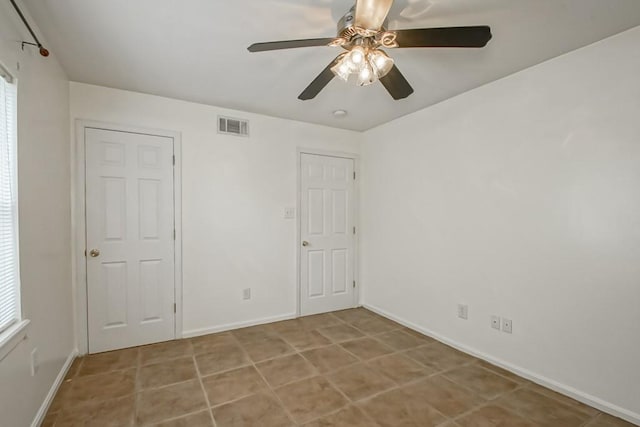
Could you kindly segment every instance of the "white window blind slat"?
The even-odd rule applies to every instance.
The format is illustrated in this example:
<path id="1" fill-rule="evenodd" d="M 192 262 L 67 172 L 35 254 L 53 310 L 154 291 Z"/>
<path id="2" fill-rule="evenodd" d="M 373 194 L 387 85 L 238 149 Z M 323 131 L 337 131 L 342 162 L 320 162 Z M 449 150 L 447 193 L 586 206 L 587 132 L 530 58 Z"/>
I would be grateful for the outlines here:
<path id="1" fill-rule="evenodd" d="M 0 333 L 20 319 L 18 250 L 17 227 L 16 136 L 16 88 L 9 76 L 2 74 L 0 78 Z"/>

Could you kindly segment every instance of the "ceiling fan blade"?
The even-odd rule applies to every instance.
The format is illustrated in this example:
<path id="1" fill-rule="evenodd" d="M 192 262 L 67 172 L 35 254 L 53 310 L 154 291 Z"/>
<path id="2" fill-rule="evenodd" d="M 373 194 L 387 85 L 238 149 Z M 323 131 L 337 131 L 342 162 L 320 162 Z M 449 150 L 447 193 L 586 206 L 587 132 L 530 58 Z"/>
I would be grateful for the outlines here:
<path id="1" fill-rule="evenodd" d="M 381 29 L 392 5 L 393 5 L 393 0 L 357 0 L 355 8 L 355 26 L 369 30 L 377 31 Z"/>
<path id="2" fill-rule="evenodd" d="M 320 73 L 298 97 L 298 99 L 303 100 L 309 100 L 315 98 L 326 86 L 335 76 L 331 69 L 338 61 L 338 56 Z"/>
<path id="3" fill-rule="evenodd" d="M 394 65 L 389 73 L 380 79 L 380 81 L 395 101 L 396 100 L 404 99 L 413 93 L 414 91 L 410 84 L 396 66 Z"/>
<path id="4" fill-rule="evenodd" d="M 258 52 L 276 50 L 307 47 L 326 46 L 335 40 L 334 38 L 321 38 L 317 39 L 307 39 L 295 40 L 281 41 L 258 43 L 253 44 L 247 48 L 251 52 Z"/>
<path id="5" fill-rule="evenodd" d="M 421 47 L 460 47 L 477 48 L 484 47 L 492 37 L 490 26 L 469 26 L 467 27 L 430 28 L 420 29 L 410 29 L 393 31 L 397 34 L 396 41 L 400 48 Z"/>

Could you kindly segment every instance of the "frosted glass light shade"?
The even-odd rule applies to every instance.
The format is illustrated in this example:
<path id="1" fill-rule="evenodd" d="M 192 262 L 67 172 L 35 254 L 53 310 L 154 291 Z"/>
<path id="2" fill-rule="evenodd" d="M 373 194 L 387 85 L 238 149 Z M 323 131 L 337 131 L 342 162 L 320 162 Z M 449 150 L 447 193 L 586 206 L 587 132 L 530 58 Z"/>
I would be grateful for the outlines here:
<path id="1" fill-rule="evenodd" d="M 383 77 L 390 72 L 394 65 L 394 60 L 387 55 L 383 51 L 379 50 L 375 50 L 369 53 L 369 57 L 368 60 L 372 67 L 375 74 L 378 79 Z"/>

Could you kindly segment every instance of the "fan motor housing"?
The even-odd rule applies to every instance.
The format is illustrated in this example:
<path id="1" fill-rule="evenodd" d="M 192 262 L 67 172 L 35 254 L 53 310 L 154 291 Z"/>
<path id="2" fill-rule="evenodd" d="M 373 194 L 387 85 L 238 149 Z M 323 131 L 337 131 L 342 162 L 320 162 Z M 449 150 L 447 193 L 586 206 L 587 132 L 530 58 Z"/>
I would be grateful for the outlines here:
<path id="1" fill-rule="evenodd" d="M 362 30 L 357 28 L 355 25 L 355 5 L 338 21 L 337 29 L 338 37 L 341 37 L 347 40 L 351 40 L 356 35 L 362 34 Z M 387 21 L 386 19 L 383 25 L 382 32 L 387 26 Z"/>
<path id="2" fill-rule="evenodd" d="M 347 39 L 351 38 L 357 34 L 354 23 L 355 23 L 355 7 L 352 7 L 339 21 L 337 27 L 338 36 Z"/>

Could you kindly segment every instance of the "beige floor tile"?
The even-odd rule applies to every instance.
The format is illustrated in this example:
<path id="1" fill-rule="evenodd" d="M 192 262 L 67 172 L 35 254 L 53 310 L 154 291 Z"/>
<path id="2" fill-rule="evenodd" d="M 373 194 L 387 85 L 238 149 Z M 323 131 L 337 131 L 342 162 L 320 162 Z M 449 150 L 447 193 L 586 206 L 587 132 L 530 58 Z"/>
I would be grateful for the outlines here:
<path id="1" fill-rule="evenodd" d="M 281 321 L 270 324 L 271 330 L 279 334 L 294 332 L 298 332 L 304 330 L 305 330 L 303 323 L 300 319 L 291 319 L 289 320 Z"/>
<path id="2" fill-rule="evenodd" d="M 280 336 L 290 345 L 298 351 L 303 351 L 314 348 L 330 345 L 332 342 L 327 338 L 315 330 L 310 331 L 302 329 L 304 330 L 292 330 L 280 333 Z"/>
<path id="3" fill-rule="evenodd" d="M 141 425 L 147 425 L 193 413 L 202 410 L 207 409 L 207 403 L 198 379 L 185 382 L 176 384 L 161 388 L 145 390 L 139 393 L 137 407 L 137 423 Z"/>
<path id="4" fill-rule="evenodd" d="M 190 341 L 185 339 L 186 340 L 180 340 L 164 342 L 140 347 L 140 359 L 142 365 L 151 364 L 187 356 L 191 356 L 193 353 L 193 349 Z"/>
<path id="5" fill-rule="evenodd" d="M 191 338 L 191 341 L 193 348 L 194 353 L 197 354 L 208 353 L 213 351 L 221 345 L 231 345 L 236 344 L 236 340 L 231 333 L 227 332 L 220 333 L 207 335 Z"/>
<path id="6" fill-rule="evenodd" d="M 320 314 L 308 316 L 300 318 L 301 321 L 305 329 L 311 330 L 343 324 L 343 322 L 332 314 L 330 313 L 323 313 L 325 314 Z"/>
<path id="7" fill-rule="evenodd" d="M 438 425 L 446 420 L 444 416 L 434 408 L 428 404 L 426 400 L 418 396 L 412 394 L 406 393 L 401 389 L 396 389 L 377 396 L 363 402 L 359 405 L 366 413 L 382 427 L 430 427 Z"/>
<path id="8" fill-rule="evenodd" d="M 267 385 L 253 366 L 248 366 L 242 368 L 202 378 L 203 385 L 208 397 L 211 406 L 215 406 L 248 396 L 257 392 L 267 389 Z"/>
<path id="9" fill-rule="evenodd" d="M 243 343 L 243 346 L 251 359 L 255 362 L 257 362 L 281 356 L 295 352 L 295 350 L 281 338 L 277 337 L 269 337 L 264 339 L 254 340 Z"/>
<path id="10" fill-rule="evenodd" d="M 306 358 L 320 373 L 324 373 L 339 369 L 357 362 L 359 360 L 337 345 L 331 345 L 333 346 L 324 347 L 303 352 L 302 356 Z"/>
<path id="11" fill-rule="evenodd" d="M 424 365 L 440 371 L 452 369 L 474 361 L 473 357 L 438 342 L 436 342 L 407 351 L 405 354 L 411 358 Z"/>
<path id="12" fill-rule="evenodd" d="M 408 334 L 416 337 L 420 339 L 425 341 L 425 343 L 429 343 L 436 342 L 436 340 L 417 331 L 406 327 L 402 327 L 400 330 Z"/>
<path id="13" fill-rule="evenodd" d="M 195 366 L 192 357 L 182 358 L 141 367 L 138 372 L 138 385 L 139 389 L 145 389 L 158 387 L 185 381 L 197 378 Z"/>
<path id="14" fill-rule="evenodd" d="M 164 421 L 154 425 L 154 427 L 213 427 L 213 422 L 209 410 L 205 410 L 199 412 L 182 417 L 173 419 L 168 421 Z"/>
<path id="15" fill-rule="evenodd" d="M 317 374 L 316 370 L 308 361 L 298 354 L 281 357 L 256 364 L 256 367 L 267 381 L 271 387 L 278 387 L 285 384 L 305 378 L 313 376 Z"/>
<path id="16" fill-rule="evenodd" d="M 71 408 L 64 408 L 56 420 L 55 427 L 93 426 L 97 427 L 102 426 L 125 427 L 134 425 L 135 405 L 135 395 L 130 395 L 114 399 L 97 402 L 92 402 Z"/>
<path id="17" fill-rule="evenodd" d="M 250 341 L 259 340 L 267 338 L 271 338 L 276 337 L 276 333 L 273 329 L 272 326 L 268 324 L 264 324 L 245 328 L 237 329 L 230 332 L 235 336 L 237 340 L 243 343 Z"/>
<path id="18" fill-rule="evenodd" d="M 68 399 L 68 396 L 73 384 L 72 380 L 65 380 L 60 386 L 49 408 L 48 413 L 56 413 L 60 411 Z"/>
<path id="19" fill-rule="evenodd" d="M 340 324 L 335 326 L 317 329 L 321 334 L 328 338 L 332 341 L 336 343 L 347 341 L 363 337 L 365 335 L 356 329 L 348 325 L 344 324 Z"/>
<path id="20" fill-rule="evenodd" d="M 293 424 L 277 399 L 269 392 L 261 392 L 227 404 L 217 407 L 212 410 L 216 423 L 217 427 L 281 427 L 290 426 Z"/>
<path id="21" fill-rule="evenodd" d="M 208 375 L 245 366 L 251 363 L 245 351 L 237 344 L 220 344 L 213 352 L 209 353 L 199 354 L 195 356 L 198 369 L 201 375 Z"/>
<path id="22" fill-rule="evenodd" d="M 310 421 L 338 410 L 347 404 L 347 400 L 323 377 L 314 377 L 283 386 L 275 390 L 287 410 L 293 417 L 295 422 L 300 423 Z"/>
<path id="23" fill-rule="evenodd" d="M 483 360 L 477 359 L 477 365 L 489 370 L 510 380 L 519 384 L 527 384 L 531 382 L 515 374 L 497 366 Z"/>
<path id="24" fill-rule="evenodd" d="M 374 336 L 379 340 L 388 346 L 396 350 L 405 350 L 417 347 L 429 343 L 428 340 L 410 334 L 402 330 L 395 330 Z"/>
<path id="25" fill-rule="evenodd" d="M 362 360 L 368 360 L 372 358 L 379 357 L 393 352 L 394 350 L 379 341 L 372 338 L 367 337 L 359 339 L 342 343 L 341 344 L 342 347 Z"/>
<path id="26" fill-rule="evenodd" d="M 138 364 L 139 348 L 130 348 L 128 349 L 120 350 L 96 354 L 85 356 L 78 373 L 79 376 L 91 375 L 130 368 L 135 368 Z"/>
<path id="27" fill-rule="evenodd" d="M 598 410 L 573 399 L 569 397 L 556 392 L 547 388 L 543 387 L 529 381 L 527 388 L 531 390 L 544 395 L 550 397 L 576 409 L 592 417 L 596 416 L 599 412 Z"/>
<path id="28" fill-rule="evenodd" d="M 73 379 L 78 373 L 80 369 L 81 365 L 84 360 L 84 357 L 76 357 L 72 363 L 68 371 L 65 376 L 64 380 L 66 380 Z"/>
<path id="29" fill-rule="evenodd" d="M 93 375 L 89 376 L 79 377 L 71 381 L 72 386 L 67 394 L 63 404 L 64 408 L 85 404 L 91 402 L 109 400 L 131 394 L 135 393 L 135 388 L 136 368 L 124 371 L 117 371 Z"/>
<path id="30" fill-rule="evenodd" d="M 435 370 L 424 366 L 401 354 L 393 354 L 381 357 L 368 362 L 367 365 L 377 372 L 381 373 L 393 381 L 398 384 L 402 384 L 420 379 L 426 377 L 435 373 Z"/>
<path id="31" fill-rule="evenodd" d="M 448 417 L 455 417 L 476 407 L 483 403 L 484 400 L 463 387 L 458 385 L 439 375 L 403 387 L 404 392 L 413 395 L 426 401 L 438 411 Z"/>
<path id="32" fill-rule="evenodd" d="M 335 413 L 304 425 L 304 427 L 379 427 L 379 425 L 364 414 L 362 410 L 354 406 L 349 406 L 349 407 L 341 410 Z"/>
<path id="33" fill-rule="evenodd" d="M 356 308 L 354 309 L 350 309 L 334 312 L 332 314 L 341 320 L 347 323 L 350 323 L 358 321 L 363 321 L 370 320 L 380 317 L 374 313 L 363 308 Z"/>
<path id="34" fill-rule="evenodd" d="M 326 377 L 350 399 L 354 401 L 360 400 L 382 392 L 395 386 L 395 383 L 386 377 L 367 366 L 363 364 L 357 364 L 335 372 Z"/>
<path id="35" fill-rule="evenodd" d="M 544 395 L 535 392 L 528 389 L 520 389 L 507 394 L 495 401 L 495 403 L 522 416 L 526 419 L 533 421 L 543 426 L 556 426 L 571 427 L 580 426 L 591 417 L 570 406 Z"/>
<path id="36" fill-rule="evenodd" d="M 39 426 L 42 427 L 54 427 L 54 426 L 59 414 L 57 413 L 48 413 L 43 420 L 41 425 Z"/>
<path id="37" fill-rule="evenodd" d="M 496 398 L 505 393 L 512 391 L 519 386 L 514 382 L 483 368 L 476 364 L 470 364 L 445 372 L 444 375 L 449 379 L 458 384 L 468 388 L 485 399 L 491 400 Z"/>
<path id="38" fill-rule="evenodd" d="M 586 427 L 634 427 L 634 425 L 626 421 L 619 418 L 614 417 L 607 414 L 601 413 L 586 425 Z"/>
<path id="39" fill-rule="evenodd" d="M 488 405 L 476 410 L 469 414 L 455 421 L 462 427 L 536 427 L 536 424 L 529 421 L 501 407 L 493 405 Z"/>
<path id="40" fill-rule="evenodd" d="M 361 320 L 355 321 L 350 324 L 366 334 L 371 335 L 376 335 L 393 330 L 398 329 L 402 326 L 385 318 L 379 317 L 378 318 Z"/>

